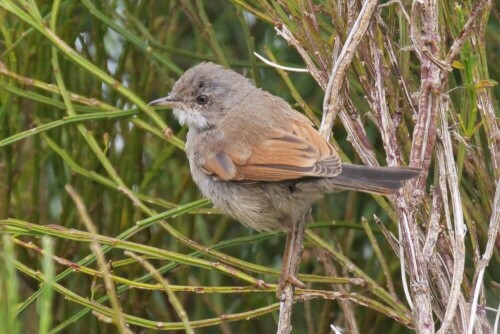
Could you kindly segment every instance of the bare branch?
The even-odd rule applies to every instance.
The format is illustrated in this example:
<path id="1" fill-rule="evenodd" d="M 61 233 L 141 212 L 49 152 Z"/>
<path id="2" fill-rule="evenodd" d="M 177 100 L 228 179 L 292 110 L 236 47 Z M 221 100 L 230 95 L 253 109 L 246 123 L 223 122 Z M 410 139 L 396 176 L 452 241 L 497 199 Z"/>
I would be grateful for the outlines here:
<path id="1" fill-rule="evenodd" d="M 322 89 L 326 89 L 326 80 L 319 69 L 318 69 L 307 52 L 301 45 L 286 26 L 282 24 L 280 24 L 275 27 L 275 31 L 276 31 L 278 35 L 285 39 L 288 43 L 294 47 L 301 56 L 305 62 L 308 70 L 319 85 Z"/>
<path id="2" fill-rule="evenodd" d="M 377 6 L 378 0 L 366 0 L 346 40 L 336 63 L 334 64 L 325 93 L 325 98 L 323 104 L 323 117 L 320 129 L 321 135 L 328 140 L 331 136 L 331 132 L 337 113 L 342 105 L 339 103 L 342 88 L 348 68 L 351 63 L 357 48 L 368 28 L 371 19 Z"/>
<path id="3" fill-rule="evenodd" d="M 441 120 L 442 148 L 437 152 L 445 157 L 440 160 L 444 160 L 444 166 L 440 166 L 446 170 L 447 181 L 451 196 L 454 222 L 454 230 L 448 232 L 454 235 L 453 252 L 453 275 L 448 303 L 446 309 L 445 316 L 438 334 L 442 334 L 447 333 L 451 325 L 459 298 L 461 293 L 460 288 L 463 278 L 465 259 L 465 246 L 464 239 L 467 230 L 463 220 L 463 215 L 461 199 L 459 188 L 457 172 L 457 168 L 454 160 L 452 144 L 450 134 L 448 129 L 447 114 L 447 101 L 441 104 L 440 112 Z"/>
<path id="4" fill-rule="evenodd" d="M 433 196 L 432 209 L 427 234 L 423 248 L 422 254 L 424 258 L 429 258 L 434 255 L 435 246 L 440 232 L 439 226 L 439 222 L 441 217 L 441 212 L 443 204 L 440 186 L 434 188 L 432 192 Z"/>
<path id="5" fill-rule="evenodd" d="M 484 252 L 480 263 L 476 271 L 475 278 L 476 276 L 474 292 L 470 314 L 470 318 L 467 333 L 471 334 L 473 331 L 477 310 L 478 299 L 480 290 L 483 284 L 483 280 L 484 272 L 493 254 L 496 239 L 498 236 L 500 225 L 500 177 L 496 182 L 496 190 L 493 205 L 493 212 L 491 216 L 488 232 L 488 240 L 485 252 Z"/>
<path id="6" fill-rule="evenodd" d="M 472 9 L 470 15 L 466 23 L 460 32 L 450 48 L 446 57 L 444 61 L 450 66 L 454 59 L 459 53 L 465 41 L 470 35 L 472 33 L 476 23 L 477 19 L 487 5 L 491 6 L 490 0 L 479 0 L 471 7 Z"/>
<path id="7" fill-rule="evenodd" d="M 290 273 L 293 277 L 297 274 L 301 259 L 303 247 L 303 243 L 306 221 L 308 215 L 305 215 L 301 221 L 293 222 L 292 230 L 288 232 L 285 253 L 286 254 L 283 259 L 282 275 L 281 279 L 290 275 Z M 292 329 L 291 321 L 292 319 L 292 309 L 294 302 L 294 292 L 295 288 L 293 282 L 288 281 L 279 283 L 284 285 L 281 292 L 279 318 L 277 334 L 289 334 Z"/>

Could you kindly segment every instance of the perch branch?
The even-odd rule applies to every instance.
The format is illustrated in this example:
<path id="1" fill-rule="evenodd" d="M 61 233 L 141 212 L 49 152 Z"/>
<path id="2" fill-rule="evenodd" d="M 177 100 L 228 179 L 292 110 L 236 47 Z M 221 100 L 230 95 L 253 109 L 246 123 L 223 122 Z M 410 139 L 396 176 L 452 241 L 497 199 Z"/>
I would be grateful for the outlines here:
<path id="1" fill-rule="evenodd" d="M 292 230 L 288 232 L 285 252 L 288 256 L 284 255 L 282 267 L 288 269 L 288 273 L 284 272 L 283 271 L 281 280 L 288 274 L 292 274 L 293 277 L 296 277 L 302 256 L 303 243 L 307 214 L 300 221 L 293 224 Z M 292 311 L 294 300 L 294 292 L 295 288 L 291 281 L 285 281 L 281 291 L 280 306 L 278 327 L 277 332 L 279 334 L 289 334 L 292 329 L 291 321 L 292 319 Z"/>
<path id="2" fill-rule="evenodd" d="M 366 0 L 351 30 L 343 48 L 336 62 L 330 75 L 329 80 L 325 94 L 325 98 L 323 106 L 323 117 L 319 131 L 324 138 L 329 140 L 336 114 L 340 108 L 341 104 L 341 93 L 346 74 L 354 56 L 356 50 L 367 29 L 378 2 L 377 0 Z M 280 313 L 277 334 L 286 334 L 290 333 L 292 328 L 291 323 L 292 308 L 294 299 L 294 288 L 291 282 L 285 282 L 281 294 Z M 300 264 L 301 248 L 303 242 L 305 226 L 305 217 L 289 234 L 291 245 L 300 245 L 290 254 L 287 265 L 290 265 L 290 272 L 296 273 Z M 290 44 L 294 46 L 301 55 L 306 63 L 308 69 L 320 86 L 324 88 L 322 77 L 317 68 L 305 51 L 298 43 L 291 33 L 283 24 L 275 28 L 279 35 L 283 37 Z"/>

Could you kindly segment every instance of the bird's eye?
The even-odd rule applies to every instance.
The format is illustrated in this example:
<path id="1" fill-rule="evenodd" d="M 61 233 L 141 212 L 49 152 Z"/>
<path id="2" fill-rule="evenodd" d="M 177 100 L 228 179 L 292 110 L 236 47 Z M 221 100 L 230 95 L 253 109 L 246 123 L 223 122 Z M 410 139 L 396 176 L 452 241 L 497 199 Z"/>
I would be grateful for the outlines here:
<path id="1" fill-rule="evenodd" d="M 206 95 L 200 95 L 196 97 L 196 102 L 200 105 L 204 105 L 208 103 L 208 96 Z"/>

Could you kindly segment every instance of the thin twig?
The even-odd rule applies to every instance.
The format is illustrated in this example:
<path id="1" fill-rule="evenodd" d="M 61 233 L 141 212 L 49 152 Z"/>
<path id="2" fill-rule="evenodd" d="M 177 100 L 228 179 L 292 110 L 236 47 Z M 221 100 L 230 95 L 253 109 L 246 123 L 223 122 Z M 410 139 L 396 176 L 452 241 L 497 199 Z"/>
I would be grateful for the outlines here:
<path id="1" fill-rule="evenodd" d="M 339 118 L 348 135 L 346 139 L 350 142 L 364 164 L 372 166 L 379 166 L 379 163 L 372 145 L 369 140 L 359 113 L 351 100 L 344 94 L 340 96 L 341 100 L 346 102 L 345 105 L 346 109 L 340 109 Z"/>
<path id="2" fill-rule="evenodd" d="M 405 296 L 405 297 L 410 308 L 411 309 L 413 310 L 414 306 L 410 291 L 408 287 L 408 283 L 406 273 L 406 268 L 404 251 L 403 240 L 402 241 L 403 236 L 401 224 L 398 225 L 398 229 L 399 243 L 398 241 L 399 251 L 400 267 L 403 289 Z"/>
<path id="3" fill-rule="evenodd" d="M 441 212 L 443 204 L 441 193 L 441 188 L 438 186 L 433 188 L 433 191 L 431 191 L 433 200 L 432 203 L 432 209 L 429 221 L 429 224 L 425 241 L 422 252 L 424 258 L 429 258 L 434 255 L 435 246 L 440 232 L 439 224 L 441 216 Z"/>
<path id="4" fill-rule="evenodd" d="M 107 294 L 109 295 L 111 304 L 113 311 L 112 318 L 120 333 L 132 334 L 132 331 L 128 328 L 124 318 L 119 300 L 113 280 L 111 276 L 109 264 L 106 261 L 96 236 L 98 232 L 88 213 L 81 197 L 71 185 L 68 184 L 64 187 L 76 205 L 76 207 L 82 221 L 85 225 L 87 229 L 92 236 L 91 244 L 91 248 L 95 255 L 102 271 L 102 275 Z"/>
<path id="5" fill-rule="evenodd" d="M 153 265 L 146 260 L 141 257 L 130 251 L 125 251 L 124 254 L 133 258 L 137 261 L 145 268 L 149 271 L 152 276 L 160 283 L 166 293 L 169 300 L 182 322 L 184 326 L 185 332 L 188 334 L 193 334 L 194 332 L 190 325 L 189 320 L 187 314 L 182 305 L 180 301 L 175 294 L 171 288 L 170 284 L 167 279 L 163 277 Z"/>
<path id="6" fill-rule="evenodd" d="M 382 268 L 382 271 L 385 277 L 387 285 L 387 289 L 396 300 L 397 297 L 392 279 L 390 272 L 389 267 L 385 258 L 383 255 L 378 242 L 372 230 L 368 221 L 362 216 L 361 222 L 366 234 L 368 237 L 372 246 L 373 250 L 379 261 Z"/>
<path id="7" fill-rule="evenodd" d="M 373 217 L 374 221 L 380 229 L 384 236 L 386 240 L 396 255 L 398 254 L 399 248 L 399 242 L 392 232 L 389 231 L 378 216 L 374 214 Z"/>
<path id="8" fill-rule="evenodd" d="M 265 58 L 256 52 L 252 53 L 259 59 L 266 64 L 270 66 L 275 68 L 280 69 L 291 72 L 296 72 L 309 73 L 309 70 L 306 68 L 296 68 L 284 66 L 280 65 L 269 60 Z"/>
<path id="9" fill-rule="evenodd" d="M 452 144 L 450 134 L 448 128 L 448 124 L 446 112 L 448 109 L 446 100 L 441 106 L 440 111 L 441 120 L 442 148 L 441 152 L 444 156 L 444 166 L 440 166 L 446 170 L 447 181 L 450 192 L 453 211 L 454 225 L 454 231 L 448 231 L 449 234 L 453 233 L 454 237 L 453 250 L 453 276 L 450 289 L 450 293 L 444 319 L 440 328 L 437 334 L 443 334 L 448 332 L 452 322 L 461 292 L 460 289 L 463 279 L 465 259 L 465 245 L 464 240 L 466 232 L 466 227 L 464 223 L 461 198 L 459 188 L 457 171 L 457 167 L 454 160 Z"/>
<path id="10" fill-rule="evenodd" d="M 373 56 L 373 62 L 375 82 L 374 94 L 375 106 L 375 112 L 379 122 L 380 131 L 386 154 L 386 159 L 389 166 L 398 166 L 399 164 L 400 151 L 401 151 L 396 135 L 396 127 L 390 114 L 386 98 L 386 92 L 384 84 L 382 70 L 383 72 L 382 52 L 377 47 L 374 42 L 375 38 L 373 36 L 370 41 L 371 52 Z M 373 35 L 373 29 L 370 30 L 370 35 Z"/>
<path id="11" fill-rule="evenodd" d="M 496 311 L 496 315 L 494 324 L 493 333 L 499 333 L 499 329 L 500 317 L 500 303 Z"/>
<path id="12" fill-rule="evenodd" d="M 308 70 L 319 85 L 324 89 L 326 88 L 326 81 L 321 73 L 310 57 L 306 50 L 304 49 L 300 43 L 285 25 L 280 24 L 275 27 L 275 31 L 276 31 L 278 35 L 285 39 L 288 43 L 294 47 L 301 56 L 305 62 Z"/>
<path id="13" fill-rule="evenodd" d="M 497 184 L 493 206 L 493 210 L 490 221 L 488 232 L 488 241 L 480 263 L 477 269 L 476 268 L 474 293 L 472 301 L 472 305 L 470 311 L 470 318 L 467 333 L 472 334 L 476 316 L 479 293 L 483 284 L 483 278 L 485 270 L 493 254 L 493 252 L 500 227 L 500 177 L 496 182 L 496 186 Z"/>
<path id="14" fill-rule="evenodd" d="M 355 334 L 359 334 L 359 328 L 356 321 L 356 315 L 350 303 L 346 300 L 340 299 L 339 304 L 341 308 L 343 315 L 345 326 L 347 333 Z M 330 276 L 337 276 L 338 273 L 335 267 L 331 258 L 328 254 L 324 249 L 316 248 L 313 253 L 317 254 L 318 259 L 323 265 L 326 274 Z M 341 285 L 337 287 L 332 287 L 332 290 L 336 291 L 342 294 L 348 293 L 348 288 Z"/>
<path id="15" fill-rule="evenodd" d="M 465 41 L 470 35 L 473 32 L 477 19 L 487 4 L 491 4 L 489 0 L 479 0 L 471 6 L 471 10 L 470 15 L 467 21 L 450 48 L 446 57 L 444 61 L 451 67 L 451 64 L 455 58 L 460 52 Z"/>
<path id="16" fill-rule="evenodd" d="M 339 102 L 342 88 L 347 71 L 351 63 L 358 46 L 367 30 L 371 19 L 377 6 L 378 0 L 366 0 L 345 42 L 341 52 L 337 60 L 332 69 L 329 79 L 328 85 L 325 92 L 325 96 L 323 104 L 323 119 L 319 130 L 321 135 L 328 140 L 330 137 L 332 129 L 337 113 L 342 105 Z"/>

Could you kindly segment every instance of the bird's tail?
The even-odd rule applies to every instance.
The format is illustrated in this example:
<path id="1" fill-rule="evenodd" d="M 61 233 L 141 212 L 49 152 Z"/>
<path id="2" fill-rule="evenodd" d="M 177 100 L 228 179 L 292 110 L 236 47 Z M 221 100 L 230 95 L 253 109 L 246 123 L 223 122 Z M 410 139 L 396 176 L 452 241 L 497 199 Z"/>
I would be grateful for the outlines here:
<path id="1" fill-rule="evenodd" d="M 342 172 L 329 180 L 334 189 L 353 190 L 383 195 L 387 195 L 395 192 L 402 187 L 403 181 L 411 179 L 420 175 L 421 171 L 419 168 L 405 167 L 377 167 L 358 165 L 342 164 Z"/>

